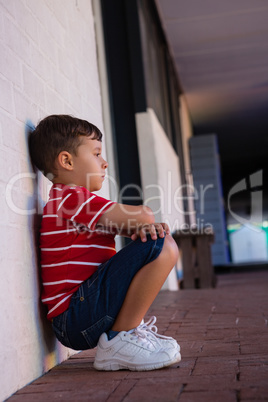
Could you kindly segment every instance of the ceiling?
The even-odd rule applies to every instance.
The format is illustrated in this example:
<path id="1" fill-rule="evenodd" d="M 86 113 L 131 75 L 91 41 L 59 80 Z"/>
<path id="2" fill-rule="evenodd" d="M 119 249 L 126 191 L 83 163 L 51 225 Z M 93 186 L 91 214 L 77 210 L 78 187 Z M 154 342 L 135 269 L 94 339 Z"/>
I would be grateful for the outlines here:
<path id="1" fill-rule="evenodd" d="M 216 133 L 218 137 L 225 193 L 239 180 L 259 169 L 265 169 L 268 147 L 268 0 L 155 0 L 164 31 L 176 66 L 180 83 L 188 104 L 195 134 Z"/>

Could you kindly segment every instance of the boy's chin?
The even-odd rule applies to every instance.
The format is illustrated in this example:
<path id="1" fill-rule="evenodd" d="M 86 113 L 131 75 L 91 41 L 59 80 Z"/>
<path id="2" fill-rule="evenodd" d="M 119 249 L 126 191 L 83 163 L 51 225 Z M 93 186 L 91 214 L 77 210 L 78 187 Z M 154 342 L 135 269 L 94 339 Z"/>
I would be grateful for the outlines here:
<path id="1" fill-rule="evenodd" d="M 101 190 L 102 186 L 95 186 L 91 188 L 86 188 L 91 192 L 95 192 Z"/>

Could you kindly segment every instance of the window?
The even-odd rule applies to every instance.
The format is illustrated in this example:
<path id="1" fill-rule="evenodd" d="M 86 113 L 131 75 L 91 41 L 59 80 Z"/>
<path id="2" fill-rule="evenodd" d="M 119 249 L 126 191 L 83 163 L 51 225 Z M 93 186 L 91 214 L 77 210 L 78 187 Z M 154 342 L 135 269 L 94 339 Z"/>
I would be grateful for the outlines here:
<path id="1" fill-rule="evenodd" d="M 170 55 L 167 43 L 163 33 L 156 8 L 153 1 L 149 0 L 138 0 L 142 53 L 146 92 L 147 106 L 154 110 L 168 137 L 179 157 L 182 177 L 184 177 L 183 153 L 181 139 L 179 111 L 179 96 L 181 92 L 178 81 L 173 61 Z"/>

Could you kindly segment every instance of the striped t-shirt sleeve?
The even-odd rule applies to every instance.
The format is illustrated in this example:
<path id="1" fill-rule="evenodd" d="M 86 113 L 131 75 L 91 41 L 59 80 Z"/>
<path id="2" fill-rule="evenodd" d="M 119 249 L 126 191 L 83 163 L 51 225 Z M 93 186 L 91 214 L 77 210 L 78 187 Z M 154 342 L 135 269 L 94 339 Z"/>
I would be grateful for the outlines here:
<path id="1" fill-rule="evenodd" d="M 70 188 L 62 194 L 62 199 L 58 206 L 57 211 L 58 216 L 64 219 L 67 219 L 73 222 L 87 226 L 90 230 L 94 230 L 98 221 L 104 212 L 111 207 L 114 202 L 98 196 L 93 193 L 88 192 L 85 188 L 79 187 Z"/>

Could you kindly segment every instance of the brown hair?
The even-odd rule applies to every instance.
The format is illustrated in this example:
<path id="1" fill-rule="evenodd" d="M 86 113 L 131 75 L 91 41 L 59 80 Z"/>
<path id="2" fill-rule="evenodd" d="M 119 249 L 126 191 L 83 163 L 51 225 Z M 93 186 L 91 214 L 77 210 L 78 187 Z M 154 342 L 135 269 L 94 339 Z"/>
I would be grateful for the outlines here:
<path id="1" fill-rule="evenodd" d="M 30 156 L 35 166 L 46 175 L 55 172 L 55 168 L 54 164 L 56 159 L 60 152 L 65 151 L 76 155 L 77 149 L 81 142 L 80 136 L 87 136 L 102 142 L 102 133 L 97 127 L 88 121 L 76 118 L 69 115 L 50 115 L 40 121 L 36 128 L 29 134 L 29 146 Z"/>

